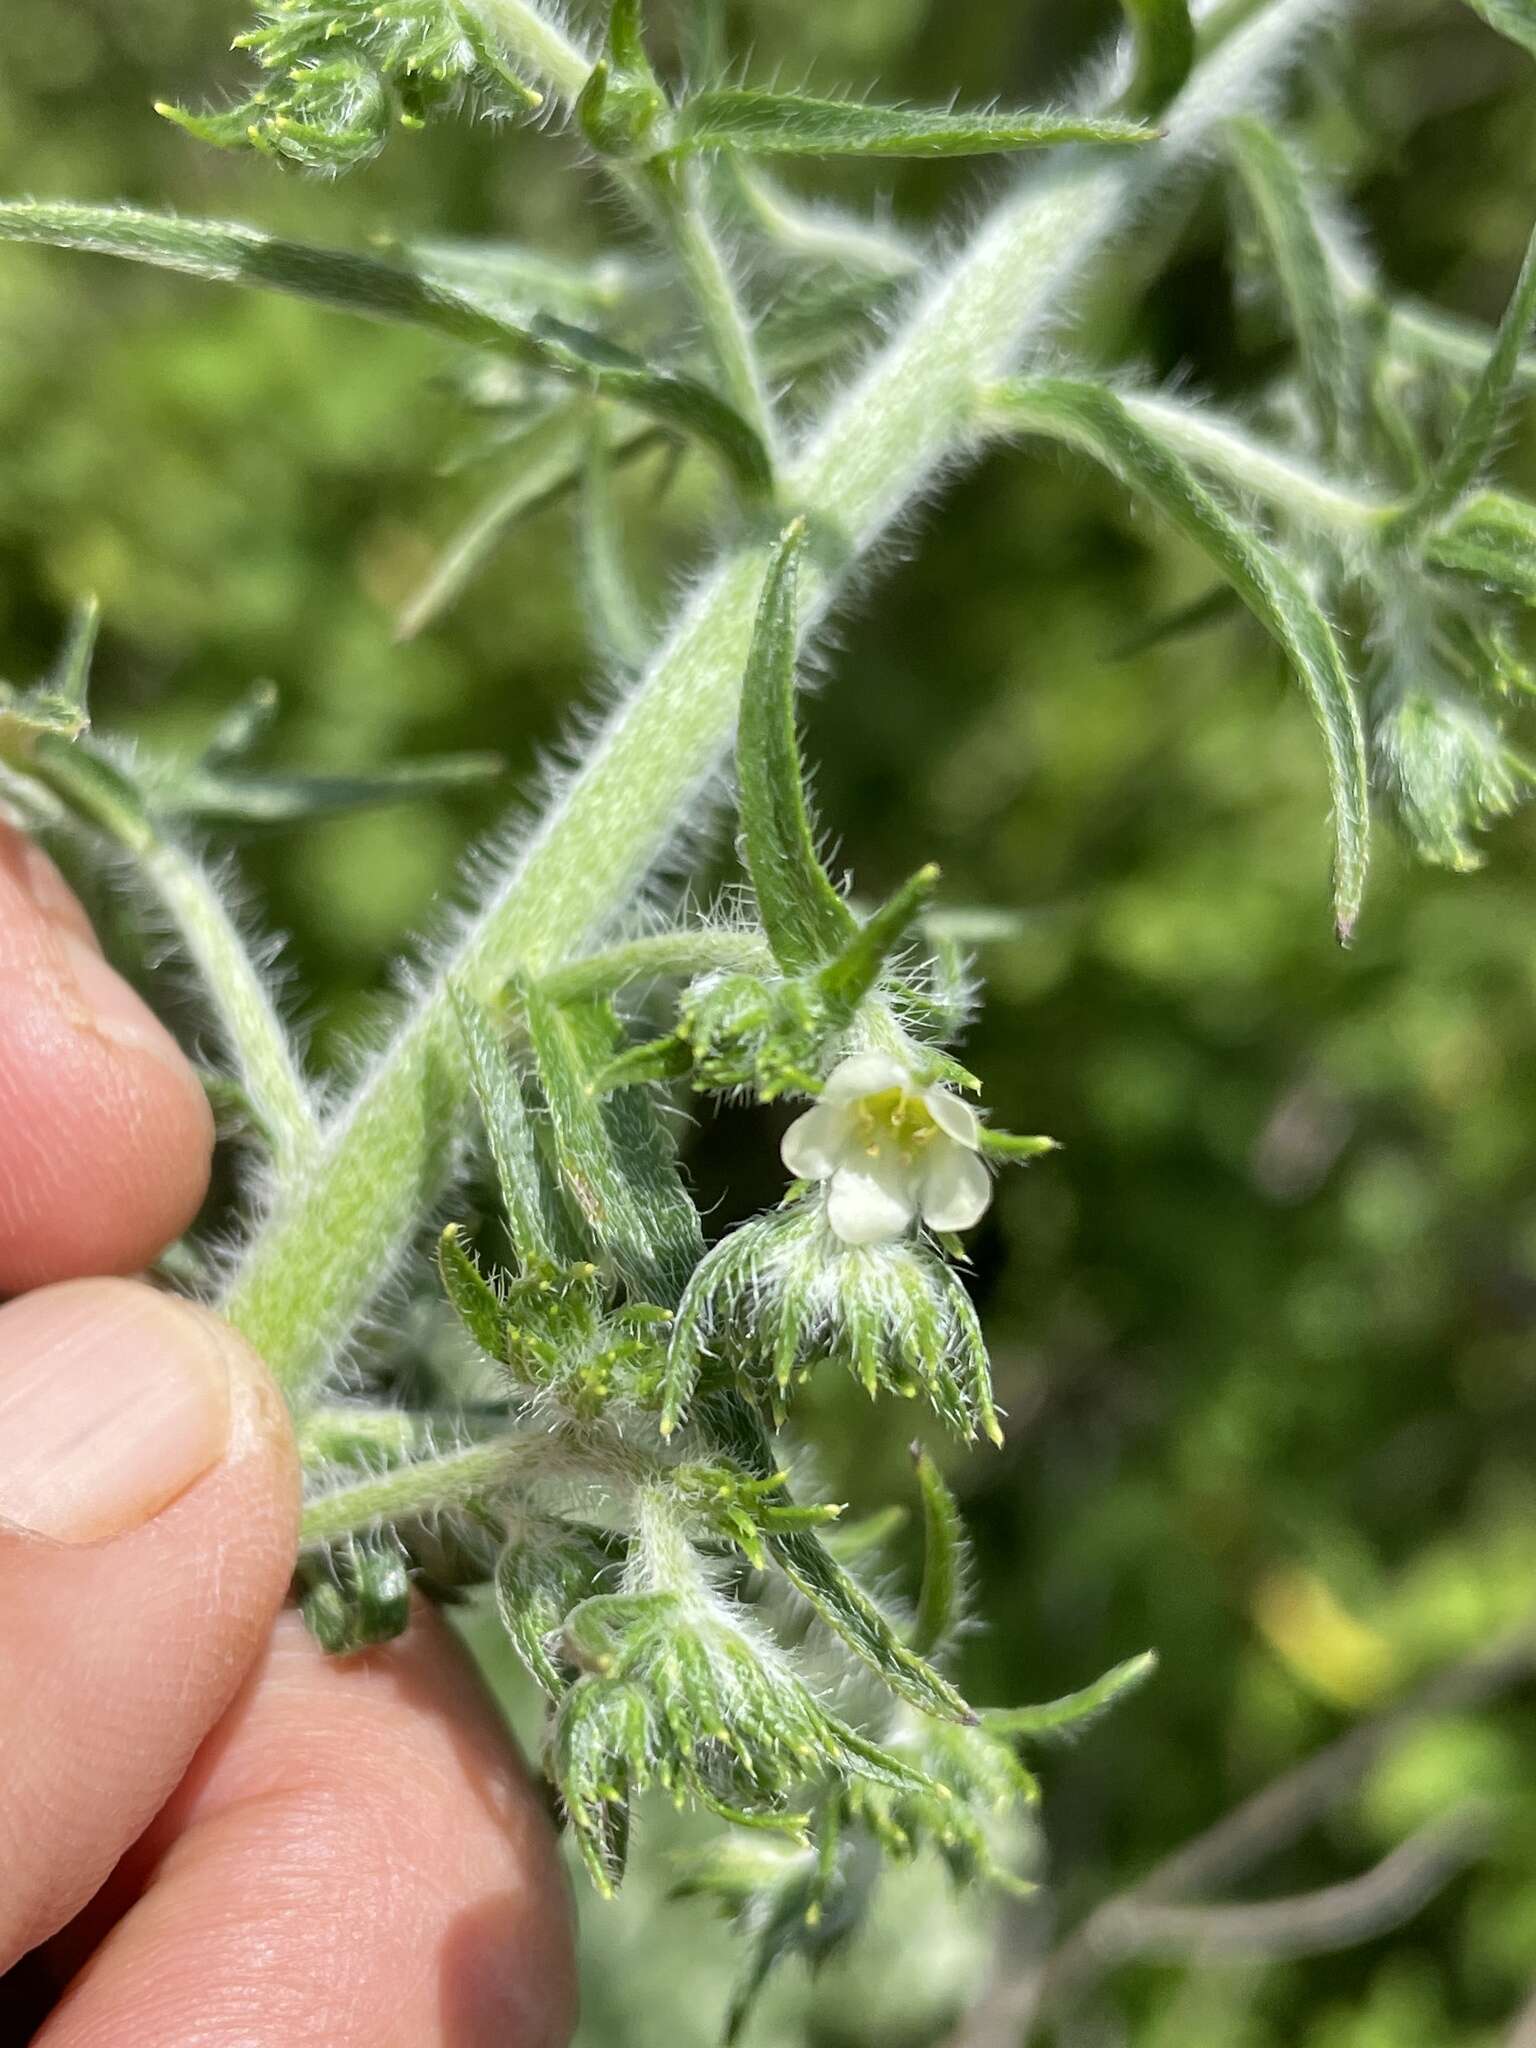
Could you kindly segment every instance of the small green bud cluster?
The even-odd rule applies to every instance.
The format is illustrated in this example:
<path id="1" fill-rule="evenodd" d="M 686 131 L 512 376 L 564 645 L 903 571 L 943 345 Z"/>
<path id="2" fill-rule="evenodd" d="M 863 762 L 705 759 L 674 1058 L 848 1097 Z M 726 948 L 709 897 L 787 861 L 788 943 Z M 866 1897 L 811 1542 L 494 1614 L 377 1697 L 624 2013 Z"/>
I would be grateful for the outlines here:
<path id="1" fill-rule="evenodd" d="M 446 0 L 277 0 L 261 11 L 256 27 L 234 39 L 267 73 L 271 82 L 226 111 L 197 113 L 161 102 L 156 111 L 201 140 L 223 148 L 250 148 L 311 170 L 338 172 L 353 168 L 378 154 L 393 127 L 421 128 L 434 113 L 455 111 L 470 98 L 499 111 L 538 109 L 543 95 L 516 78 L 502 63 L 471 6 Z"/>

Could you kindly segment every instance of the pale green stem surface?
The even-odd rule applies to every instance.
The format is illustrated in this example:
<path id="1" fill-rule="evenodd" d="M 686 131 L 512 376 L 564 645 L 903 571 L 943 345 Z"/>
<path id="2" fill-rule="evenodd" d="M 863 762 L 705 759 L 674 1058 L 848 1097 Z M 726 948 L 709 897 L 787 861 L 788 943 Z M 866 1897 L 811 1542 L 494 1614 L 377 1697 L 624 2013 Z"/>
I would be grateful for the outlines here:
<path id="1" fill-rule="evenodd" d="M 544 1447 L 540 1437 L 509 1438 L 503 1436 L 431 1459 L 412 1463 L 323 1493 L 307 1503 L 301 1517 L 300 1548 L 315 1548 L 383 1522 L 393 1522 L 455 1506 L 464 1506 L 493 1494 L 511 1480 L 518 1464 Z"/>
<path id="2" fill-rule="evenodd" d="M 1244 495 L 1261 497 L 1308 523 L 1338 534 L 1358 536 L 1384 526 L 1397 508 L 1393 500 L 1351 489 L 1331 477 L 1256 440 L 1239 425 L 1214 413 L 1164 398 L 1122 393 L 1125 409 L 1196 466 L 1213 473 Z"/>
<path id="3" fill-rule="evenodd" d="M 664 229 L 689 290 L 720 381 L 721 391 L 756 431 L 771 454 L 775 443 L 775 430 L 752 333 L 731 272 L 714 233 L 704 166 L 695 163 L 679 166 L 661 165 L 655 178 L 648 179 Z"/>
<path id="4" fill-rule="evenodd" d="M 514 968 L 544 974 L 571 956 L 620 911 L 674 839 L 680 821 L 698 817 L 732 730 L 765 554 L 756 544 L 729 555 L 702 581 L 637 689 L 611 713 L 571 780 L 452 949 L 393 1043 L 363 1078 L 309 1169 L 283 1178 L 236 1271 L 225 1306 L 297 1403 L 318 1384 L 442 1193 L 468 1081 L 447 991 L 449 979 L 489 1002 Z M 1168 115 L 1168 137 L 1137 165 L 1078 150 L 1013 188 L 805 444 L 789 471 L 789 497 L 814 511 L 813 528 L 851 564 L 867 551 L 969 438 L 974 389 L 1008 373 L 1028 340 L 1044 335 L 1068 310 L 1072 291 L 1128 216 L 1205 143 L 1215 123 L 1254 100 L 1314 26 L 1340 11 L 1336 0 L 1274 0 L 1203 65 Z M 826 608 L 828 581 L 807 564 L 804 625 Z"/>
<path id="5" fill-rule="evenodd" d="M 157 895 L 173 921 L 211 1003 L 238 1078 L 269 1145 L 280 1177 L 297 1176 L 319 1146 L 321 1135 L 308 1087 L 295 1061 L 290 1038 L 220 890 L 206 869 L 175 841 L 165 838 L 144 813 L 115 800 L 111 785 L 66 747 L 49 747 L 39 763 L 46 778 L 134 856 L 136 868 Z"/>
<path id="6" fill-rule="evenodd" d="M 474 0 L 478 14 L 494 28 L 514 57 L 543 76 L 562 100 L 573 101 L 582 90 L 594 62 L 584 49 L 526 0 Z"/>
<path id="7" fill-rule="evenodd" d="M 545 992 L 555 1001 L 567 1002 L 608 995 L 631 983 L 662 978 L 689 978 L 711 972 L 772 973 L 773 956 L 759 932 L 703 927 L 654 933 L 570 962 L 544 979 Z"/>

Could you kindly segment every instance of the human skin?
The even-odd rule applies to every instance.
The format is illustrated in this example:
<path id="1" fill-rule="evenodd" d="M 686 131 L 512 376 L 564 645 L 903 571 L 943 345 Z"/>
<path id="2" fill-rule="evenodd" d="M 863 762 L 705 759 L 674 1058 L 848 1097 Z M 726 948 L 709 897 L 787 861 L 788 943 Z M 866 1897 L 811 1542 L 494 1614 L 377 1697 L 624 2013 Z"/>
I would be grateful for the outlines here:
<path id="1" fill-rule="evenodd" d="M 574 2019 L 568 1894 L 540 1801 L 488 1698 L 445 1630 L 424 1612 L 400 1642 L 350 1659 L 325 1659 L 283 1603 L 294 1565 L 299 1473 L 286 1411 L 258 1358 L 217 1317 L 133 1279 L 194 1217 L 206 1190 L 214 1132 L 200 1083 L 169 1035 L 102 957 L 82 908 L 39 850 L 0 825 L 0 1298 L 0 1506 L 0 2042 L 62 2048 L 562 2048 Z"/>

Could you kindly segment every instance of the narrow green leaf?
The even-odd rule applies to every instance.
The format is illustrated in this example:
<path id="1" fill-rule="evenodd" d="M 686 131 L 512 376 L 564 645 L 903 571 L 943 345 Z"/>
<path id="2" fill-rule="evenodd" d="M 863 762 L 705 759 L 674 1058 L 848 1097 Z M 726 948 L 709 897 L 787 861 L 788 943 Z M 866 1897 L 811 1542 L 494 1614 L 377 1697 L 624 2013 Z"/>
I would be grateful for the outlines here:
<path id="1" fill-rule="evenodd" d="M 1425 538 L 1423 553 L 1429 563 L 1501 589 L 1526 604 L 1536 605 L 1536 505 L 1500 491 L 1483 492 L 1457 507 L 1449 519 Z"/>
<path id="2" fill-rule="evenodd" d="M 1138 629 L 1114 644 L 1108 658 L 1115 661 L 1129 661 L 1172 641 L 1192 635 L 1224 621 L 1241 608 L 1241 602 L 1230 586 L 1222 583 L 1186 604 L 1154 616 Z"/>
<path id="3" fill-rule="evenodd" d="M 451 993 L 470 1068 L 471 1083 L 487 1135 L 513 1247 L 525 1270 L 537 1273 L 556 1264 L 540 1196 L 540 1168 L 519 1081 L 489 1015 L 463 990 L 454 986 Z"/>
<path id="4" fill-rule="evenodd" d="M 773 965 L 772 954 L 756 929 L 701 925 L 648 934 L 572 961 L 544 978 L 546 993 L 559 1002 L 611 995 L 632 984 L 662 979 L 688 979 L 711 973 L 769 974 Z"/>
<path id="5" fill-rule="evenodd" d="M 923 1508 L 924 1546 L 923 1576 L 910 1642 L 915 1653 L 928 1658 L 950 1641 L 964 1614 L 967 1543 L 958 1506 L 935 1461 L 920 1445 L 912 1445 L 912 1452 Z"/>
<path id="6" fill-rule="evenodd" d="M 447 1299 L 470 1338 L 486 1355 L 503 1365 L 507 1362 L 506 1320 L 499 1297 L 462 1241 L 459 1225 L 449 1224 L 442 1233 L 438 1247 L 438 1268 Z"/>
<path id="7" fill-rule="evenodd" d="M 92 596 L 74 608 L 63 648 L 45 686 L 51 695 L 74 712 L 82 730 L 88 723 L 88 694 L 92 664 L 99 630 L 100 606 Z"/>
<path id="8" fill-rule="evenodd" d="M 396 619 L 396 638 L 410 640 L 445 611 L 478 573 L 517 522 L 559 499 L 579 482 L 588 431 L 585 401 L 559 406 L 515 442 L 508 471 L 447 542 L 427 576 L 402 607 Z"/>
<path id="9" fill-rule="evenodd" d="M 598 1111 L 616 1163 L 643 1227 L 628 1269 L 621 1265 L 635 1292 L 656 1303 L 675 1306 L 704 1250 L 698 1214 L 677 1170 L 675 1144 L 662 1122 L 655 1100 L 644 1087 L 617 1090 L 599 1103 Z M 610 1065 L 621 1034 L 612 1007 L 604 1000 L 566 1006 L 564 1012 L 585 1068 L 588 1096 L 596 1098 L 601 1071 Z"/>
<path id="10" fill-rule="evenodd" d="M 765 932 L 778 963 L 791 974 L 815 967 L 839 952 L 856 934 L 859 926 L 817 856 L 810 823 L 795 722 L 798 564 L 805 537 L 804 521 L 797 519 L 784 531 L 768 564 L 743 685 L 736 748 L 738 803 L 745 859 Z"/>
<path id="11" fill-rule="evenodd" d="M 641 74 L 648 73 L 651 68 L 643 33 L 644 20 L 641 0 L 613 0 L 608 26 L 607 43 L 608 52 L 616 65 Z"/>
<path id="12" fill-rule="evenodd" d="M 568 1614 L 593 1593 L 598 1576 L 608 1561 L 591 1539 L 558 1523 L 541 1521 L 525 1525 L 509 1540 L 496 1566 L 495 1584 L 498 1613 L 517 1654 L 548 1696 L 558 1699 L 567 1688 L 568 1678 L 551 1656 L 550 1643 L 558 1638 Z"/>
<path id="13" fill-rule="evenodd" d="M 1232 158 L 1270 257 L 1298 348 L 1305 389 L 1325 449 L 1332 451 L 1347 439 L 1355 408 L 1361 365 L 1354 359 L 1347 316 L 1337 291 L 1335 274 L 1315 214 L 1315 204 L 1296 158 L 1271 128 L 1256 118 L 1242 117 L 1227 124 Z"/>
<path id="14" fill-rule="evenodd" d="M 1475 481 L 1497 439 L 1520 372 L 1522 355 L 1536 312 L 1536 236 L 1533 232 L 1513 291 L 1497 331 L 1492 350 L 1477 377 L 1445 451 L 1401 517 L 1398 530 L 1404 535 L 1415 534 L 1444 514 Z"/>
<path id="15" fill-rule="evenodd" d="M 1334 631 L 1314 599 L 1280 551 L 1207 489 L 1178 454 L 1132 416 L 1112 390 L 1083 380 L 1041 378 L 1005 388 L 999 416 L 1021 428 L 1059 438 L 1086 452 L 1157 507 L 1204 552 L 1281 647 L 1310 698 L 1325 742 L 1333 807 L 1335 925 L 1341 943 L 1349 941 L 1359 912 L 1368 862 L 1369 776 L 1366 741 L 1358 705 Z"/>
<path id="16" fill-rule="evenodd" d="M 1057 1141 L 1047 1136 L 1033 1135 L 1017 1135 L 982 1124 L 979 1132 L 980 1148 L 984 1155 L 1002 1162 L 1024 1162 L 1050 1153 L 1060 1148 Z"/>
<path id="17" fill-rule="evenodd" d="M 610 1258 L 637 1299 L 666 1300 L 675 1277 L 679 1217 L 671 1200 L 660 1214 L 647 1207 L 656 1187 L 647 1185 L 644 1200 L 621 1164 L 609 1119 L 591 1087 L 601 1062 L 581 1006 L 557 1006 L 536 982 L 515 984 L 549 1114 L 552 1145 L 561 1185 L 598 1249 Z"/>
<path id="18" fill-rule="evenodd" d="M 614 502 L 608 420 L 599 409 L 592 418 L 582 482 L 580 532 L 583 575 L 592 621 L 593 636 L 600 652 L 621 667 L 638 670 L 654 647 L 656 636 L 633 584 L 625 559 L 623 533 Z"/>
<path id="19" fill-rule="evenodd" d="M 1536 0 L 1466 0 L 1473 11 L 1491 27 L 1526 50 L 1531 56 L 1536 57 Z"/>
<path id="20" fill-rule="evenodd" d="M 147 791 L 158 814 L 229 826 L 274 826 L 417 800 L 491 780 L 505 771 L 501 756 L 484 753 L 437 757 L 403 762 L 354 776 L 225 771 L 200 765 L 146 774 Z"/>
<path id="21" fill-rule="evenodd" d="M 1115 118 L 1032 112 L 1000 114 L 883 106 L 743 88 L 704 91 L 684 103 L 678 114 L 671 147 L 676 154 L 726 148 L 746 153 L 823 156 L 960 157 L 1070 143 L 1142 144 L 1155 139 L 1157 131 L 1139 122 Z"/>
<path id="22" fill-rule="evenodd" d="M 1136 64 L 1126 102 L 1141 113 L 1157 114 L 1181 88 L 1194 63 L 1197 42 L 1187 0 L 1121 0 L 1135 36 Z"/>
<path id="23" fill-rule="evenodd" d="M 759 496 L 771 487 L 771 465 L 759 435 L 727 403 L 694 379 L 651 367 L 602 337 L 542 314 L 522 322 L 466 291 L 362 254 L 285 241 L 249 228 L 119 208 L 52 203 L 0 202 L 0 239 L 117 256 L 196 277 L 268 289 L 366 317 L 418 326 L 456 341 L 485 348 L 623 401 L 658 421 L 699 437 L 714 448 L 744 491 Z"/>
<path id="24" fill-rule="evenodd" d="M 921 868 L 861 925 L 841 951 L 820 973 L 816 983 L 834 1019 L 851 1018 L 858 1005 L 874 987 L 885 965 L 931 900 L 941 874 L 938 866 L 930 863 Z"/>
<path id="25" fill-rule="evenodd" d="M 1004 1736 L 1038 1738 L 1077 1734 L 1148 1680 L 1157 1668 L 1157 1653 L 1148 1651 L 1117 1665 L 1088 1687 L 1045 1704 L 1014 1709 L 986 1710 L 981 1720 L 988 1733 Z"/>
<path id="26" fill-rule="evenodd" d="M 892 1690 L 925 1713 L 944 1720 L 972 1724 L 977 1717 L 957 1691 L 904 1641 L 876 1604 L 833 1557 L 814 1531 L 764 1528 L 763 1541 L 775 1565 L 821 1618 Z M 778 1469 L 760 1422 L 748 1404 L 735 1394 L 720 1392 L 705 1397 L 696 1404 L 696 1418 L 755 1479 L 770 1480 Z M 786 1489 L 770 1498 L 789 1503 Z"/>
<path id="27" fill-rule="evenodd" d="M 591 1085 L 593 1093 L 600 1096 L 635 1086 L 680 1078 L 692 1071 L 692 1052 L 686 1041 L 674 1033 L 627 1048 L 596 1071 Z"/>

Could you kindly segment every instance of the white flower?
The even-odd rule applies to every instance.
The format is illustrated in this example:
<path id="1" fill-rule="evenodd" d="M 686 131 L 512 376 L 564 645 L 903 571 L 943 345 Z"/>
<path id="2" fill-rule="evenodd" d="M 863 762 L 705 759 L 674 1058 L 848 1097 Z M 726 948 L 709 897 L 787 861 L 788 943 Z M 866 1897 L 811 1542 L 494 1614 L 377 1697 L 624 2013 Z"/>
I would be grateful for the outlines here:
<path id="1" fill-rule="evenodd" d="M 980 1155 L 980 1129 L 971 1107 L 940 1086 L 923 1086 L 892 1056 L 872 1051 L 842 1060 L 829 1077 L 819 1101 L 792 1124 L 782 1140 L 781 1155 L 787 1169 L 799 1179 L 828 1182 L 827 1221 L 835 1234 L 850 1246 L 870 1244 L 899 1237 L 919 1215 L 933 1231 L 960 1231 L 975 1225 L 989 1204 L 991 1182 Z"/>

